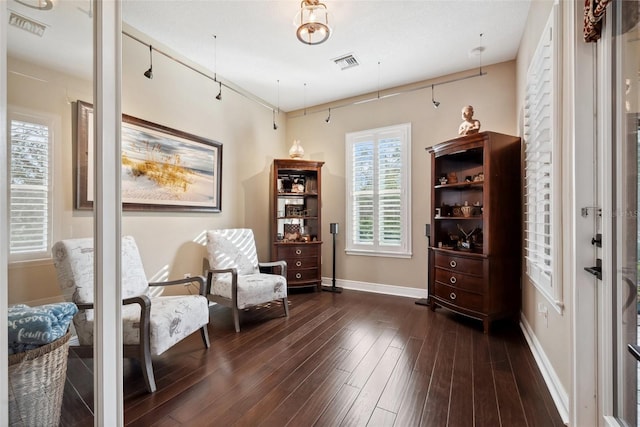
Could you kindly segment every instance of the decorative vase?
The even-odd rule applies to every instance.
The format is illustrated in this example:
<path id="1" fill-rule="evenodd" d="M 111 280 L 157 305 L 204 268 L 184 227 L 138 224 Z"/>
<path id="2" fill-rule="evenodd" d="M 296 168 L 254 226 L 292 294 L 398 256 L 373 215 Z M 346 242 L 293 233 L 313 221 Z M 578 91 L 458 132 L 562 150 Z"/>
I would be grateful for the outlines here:
<path id="1" fill-rule="evenodd" d="M 291 158 L 302 158 L 304 154 L 304 150 L 303 148 L 300 144 L 300 140 L 294 140 L 292 145 L 289 151 L 289 154 Z"/>

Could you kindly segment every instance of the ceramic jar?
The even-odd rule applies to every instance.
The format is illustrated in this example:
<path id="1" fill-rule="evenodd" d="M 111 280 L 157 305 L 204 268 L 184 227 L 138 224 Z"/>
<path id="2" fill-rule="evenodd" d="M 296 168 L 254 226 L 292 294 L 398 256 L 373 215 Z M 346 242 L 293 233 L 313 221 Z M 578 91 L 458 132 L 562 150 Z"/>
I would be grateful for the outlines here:
<path id="1" fill-rule="evenodd" d="M 302 158 L 304 154 L 304 150 L 303 148 L 300 144 L 300 140 L 295 140 L 294 139 L 293 144 L 289 150 L 289 156 L 292 158 Z"/>

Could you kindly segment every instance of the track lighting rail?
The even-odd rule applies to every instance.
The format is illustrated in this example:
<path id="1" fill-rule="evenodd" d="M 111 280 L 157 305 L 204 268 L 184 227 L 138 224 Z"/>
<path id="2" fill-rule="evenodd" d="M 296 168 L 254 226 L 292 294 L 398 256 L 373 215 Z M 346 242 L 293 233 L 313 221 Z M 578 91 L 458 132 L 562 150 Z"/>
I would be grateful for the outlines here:
<path id="1" fill-rule="evenodd" d="M 217 73 L 213 77 L 188 64 L 181 60 L 157 48 L 135 36 L 123 30 L 122 34 L 148 47 L 150 51 L 154 51 L 208 79 L 219 84 L 220 91 L 218 95 L 221 100 L 221 90 L 222 86 L 235 93 L 273 112 L 274 116 L 274 129 L 276 129 L 275 120 L 275 111 L 279 113 L 279 109 L 248 93 L 241 91 L 234 87 L 224 83 L 217 78 Z M 329 123 L 331 116 L 331 111 L 348 106 L 356 105 L 387 98 L 402 94 L 430 88 L 432 89 L 437 86 L 448 84 L 472 78 L 481 77 L 488 73 L 482 70 L 482 66 L 480 66 L 478 73 L 473 74 L 435 83 L 423 85 L 396 91 L 381 95 L 379 89 L 375 97 L 334 105 L 330 108 L 327 123 Z M 305 105 L 303 113 L 288 117 L 295 118 L 324 111 L 328 108 L 320 108 L 309 111 Z"/>
<path id="2" fill-rule="evenodd" d="M 331 106 L 330 109 L 333 110 L 349 106 L 362 104 L 387 98 L 403 94 L 447 84 L 478 77 L 481 77 L 488 74 L 480 68 L 477 73 L 431 84 L 423 85 L 396 91 L 381 95 L 379 90 L 375 97 L 359 100 Z M 289 116 L 289 118 L 296 118 L 301 117 L 307 114 L 313 114 L 325 111 L 328 109 L 326 108 L 321 108 L 310 111 L 305 107 L 304 114 L 300 114 Z"/>
<path id="3" fill-rule="evenodd" d="M 160 50 L 156 47 L 152 47 L 152 45 L 129 33 L 123 30 L 122 34 L 136 41 L 154 51 L 193 71 L 202 76 L 219 84 L 221 89 L 222 85 L 227 89 L 251 101 L 252 101 L 269 110 L 276 111 L 275 107 L 270 105 L 258 98 L 247 93 L 245 93 L 233 87 L 226 84 L 218 79 L 217 80 L 217 75 L 213 77 L 207 74 L 164 51 Z M 221 96 L 221 92 L 219 92 L 219 96 Z"/>

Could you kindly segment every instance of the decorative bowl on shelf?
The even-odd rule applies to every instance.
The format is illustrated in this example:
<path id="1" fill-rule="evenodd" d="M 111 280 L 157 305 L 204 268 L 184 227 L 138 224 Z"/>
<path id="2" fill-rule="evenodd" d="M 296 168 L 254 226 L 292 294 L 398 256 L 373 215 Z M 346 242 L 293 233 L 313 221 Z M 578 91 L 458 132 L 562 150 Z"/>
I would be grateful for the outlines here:
<path id="1" fill-rule="evenodd" d="M 469 217 L 472 215 L 474 208 L 473 206 L 465 205 L 460 208 L 461 212 L 463 217 Z"/>

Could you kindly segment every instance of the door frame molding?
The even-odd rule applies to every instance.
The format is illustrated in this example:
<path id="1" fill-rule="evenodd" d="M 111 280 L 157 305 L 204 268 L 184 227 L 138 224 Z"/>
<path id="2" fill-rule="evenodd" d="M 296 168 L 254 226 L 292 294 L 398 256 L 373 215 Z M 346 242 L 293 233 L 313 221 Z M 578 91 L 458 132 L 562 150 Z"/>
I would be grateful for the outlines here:
<path id="1" fill-rule="evenodd" d="M 565 61 L 563 68 L 564 142 L 563 182 L 570 193 L 563 218 L 566 230 L 567 243 L 565 247 L 566 257 L 570 261 L 564 270 L 564 281 L 571 286 L 571 315 L 570 319 L 571 357 L 570 425 L 593 425 L 598 418 L 597 379 L 597 336 L 596 323 L 598 279 L 584 271 L 584 267 L 595 264 L 596 252 L 589 242 L 595 230 L 597 212 L 590 209 L 587 217 L 581 216 L 581 208 L 596 206 L 593 172 L 595 157 L 593 150 L 596 135 L 594 118 L 595 100 L 594 46 L 582 42 L 582 30 L 583 6 L 577 2 L 560 2 L 563 6 L 563 49 Z M 583 125 L 594 122 L 593 126 Z"/>

